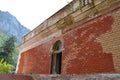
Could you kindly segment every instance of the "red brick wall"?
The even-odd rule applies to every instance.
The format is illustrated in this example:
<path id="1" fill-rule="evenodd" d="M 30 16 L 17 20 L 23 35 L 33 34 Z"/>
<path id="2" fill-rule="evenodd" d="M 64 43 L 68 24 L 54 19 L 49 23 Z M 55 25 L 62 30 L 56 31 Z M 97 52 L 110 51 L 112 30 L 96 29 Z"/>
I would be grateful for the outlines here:
<path id="1" fill-rule="evenodd" d="M 110 31 L 111 31 L 114 20 L 111 15 L 106 17 L 102 17 L 85 24 L 82 26 L 78 26 L 78 27 L 67 32 L 62 35 L 63 37 L 64 51 L 63 49 L 62 56 L 62 74 L 77 74 L 102 73 L 111 73 L 115 72 L 114 69 L 112 54 L 113 53 L 109 53 L 109 54 L 104 52 L 101 43 L 97 42 L 96 38 Z M 62 38 L 58 38 L 51 41 L 49 41 L 41 45 L 22 53 L 21 57 L 20 62 L 18 73 L 35 73 L 46 74 L 50 74 L 51 64 L 51 54 L 50 50 L 52 46 L 57 40 L 61 39 Z"/>
<path id="2" fill-rule="evenodd" d="M 83 25 L 85 26 L 80 26 L 77 28 L 70 31 L 69 31 L 63 35 L 64 46 L 65 50 L 63 52 L 62 72 L 62 74 L 80 74 L 97 73 L 110 73 L 114 72 L 114 69 L 112 55 L 111 53 L 107 54 L 108 53 L 103 52 L 103 49 L 101 43 L 97 42 L 96 39 L 98 37 L 103 34 L 112 29 L 113 19 L 111 16 L 107 16 L 96 20 L 93 20 L 92 23 L 88 23 Z"/>
<path id="3" fill-rule="evenodd" d="M 32 80 L 34 79 L 30 76 L 20 75 L 8 74 L 0 74 L 0 80 Z"/>
<path id="4" fill-rule="evenodd" d="M 110 73 L 115 72 L 114 69 L 112 54 L 113 53 L 106 54 L 108 53 L 103 52 L 103 49 L 101 43 L 97 42 L 96 39 L 98 37 L 103 34 L 104 34 L 112 29 L 113 19 L 111 16 L 107 16 L 107 17 L 100 18 L 95 20 L 90 23 L 84 24 L 84 26 L 78 26 L 78 28 L 73 29 L 63 34 L 64 50 L 62 53 L 62 74 L 80 74 L 99 73 Z M 22 53 L 21 57 L 20 62 L 18 73 L 37 73 L 46 74 L 50 74 L 51 64 L 51 54 L 50 50 L 52 46 L 52 45 L 58 40 L 62 38 L 58 38 L 51 41 L 49 41 L 39 46 Z"/>
<path id="5" fill-rule="evenodd" d="M 60 28 L 63 29 L 64 29 L 61 38 L 55 37 L 50 41 L 46 42 L 45 43 L 27 51 L 23 53 L 22 53 L 19 66 L 18 73 L 33 73 L 48 74 L 50 73 L 51 61 L 51 54 L 50 50 L 55 42 L 58 40 L 62 40 L 64 45 L 64 49 L 62 53 L 62 74 L 76 74 L 103 73 L 115 73 L 113 72 L 119 73 L 120 71 L 120 48 L 119 50 L 120 44 L 120 9 L 116 9 L 108 13 L 104 14 L 97 16 L 97 19 L 95 15 L 90 21 L 88 21 L 89 19 L 82 20 L 73 24 L 74 25 L 67 26 L 64 28 Z"/>
<path id="6" fill-rule="evenodd" d="M 51 61 L 50 62 L 51 58 L 50 52 L 51 44 L 52 43 L 48 42 L 39 46 L 29 50 L 23 53 L 22 54 L 22 58 L 21 56 L 19 68 L 17 73 L 37 73 L 46 74 L 50 73 Z"/>

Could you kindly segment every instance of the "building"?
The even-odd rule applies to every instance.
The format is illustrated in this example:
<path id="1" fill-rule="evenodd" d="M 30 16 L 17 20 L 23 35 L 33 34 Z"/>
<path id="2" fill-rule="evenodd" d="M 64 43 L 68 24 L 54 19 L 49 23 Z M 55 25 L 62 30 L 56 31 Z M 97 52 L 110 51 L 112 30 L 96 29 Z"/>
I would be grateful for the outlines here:
<path id="1" fill-rule="evenodd" d="M 24 40 L 22 44 L 19 47 L 20 52 L 18 65 L 17 68 L 17 73 L 21 73 L 28 74 L 26 73 L 45 74 L 84 74 L 105 73 L 120 73 L 120 0 L 74 0 L 70 3 L 46 20 L 41 24 L 25 36 L 24 35 Z"/>

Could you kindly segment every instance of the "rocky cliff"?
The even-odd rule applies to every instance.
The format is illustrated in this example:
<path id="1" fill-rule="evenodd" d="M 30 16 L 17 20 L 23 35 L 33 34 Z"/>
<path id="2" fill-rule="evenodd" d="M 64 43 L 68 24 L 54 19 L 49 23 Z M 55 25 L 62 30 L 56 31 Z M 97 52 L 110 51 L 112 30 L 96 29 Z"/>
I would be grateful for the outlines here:
<path id="1" fill-rule="evenodd" d="M 17 38 L 18 42 L 22 42 L 22 37 L 30 31 L 30 30 L 25 27 L 22 25 L 21 24 L 16 18 L 16 17 L 12 15 L 8 12 L 6 12 L 0 11 L 0 32 L 1 32 L 7 35 L 11 36 L 15 36 Z"/>

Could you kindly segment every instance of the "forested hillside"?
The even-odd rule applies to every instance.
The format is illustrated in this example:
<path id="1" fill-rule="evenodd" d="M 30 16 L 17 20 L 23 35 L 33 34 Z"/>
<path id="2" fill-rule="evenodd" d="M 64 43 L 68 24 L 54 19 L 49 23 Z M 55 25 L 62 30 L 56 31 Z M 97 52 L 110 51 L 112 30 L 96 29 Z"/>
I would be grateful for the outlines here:
<path id="1" fill-rule="evenodd" d="M 7 38 L 8 36 L 5 34 L 1 32 L 0 33 L 0 48 L 2 46 L 4 42 Z"/>

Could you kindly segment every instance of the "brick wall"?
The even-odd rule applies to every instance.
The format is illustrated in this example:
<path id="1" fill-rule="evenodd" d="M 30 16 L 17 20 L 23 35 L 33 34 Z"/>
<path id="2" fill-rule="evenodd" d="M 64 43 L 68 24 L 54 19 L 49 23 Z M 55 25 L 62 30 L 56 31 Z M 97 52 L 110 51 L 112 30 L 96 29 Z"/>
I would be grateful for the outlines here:
<path id="1" fill-rule="evenodd" d="M 57 39 L 54 38 L 54 40 L 51 40 L 40 45 L 36 47 L 26 51 L 21 54 L 20 62 L 18 71 L 17 72 L 17 73 L 21 73 L 30 74 L 28 73 L 35 74 L 33 73 L 37 74 L 41 73 L 42 74 L 50 74 L 51 64 L 51 59 L 52 55 L 51 51 L 52 53 L 52 48 L 56 41 L 60 40 L 62 41 L 61 35 L 60 37 L 55 38 Z"/>
<path id="2" fill-rule="evenodd" d="M 33 78 L 31 76 L 21 75 L 8 74 L 0 74 L 0 80 L 33 80 Z"/>
<path id="3" fill-rule="evenodd" d="M 101 44 L 102 43 L 97 42 L 96 39 L 98 37 L 103 34 L 104 34 L 112 29 L 113 19 L 111 16 L 107 16 L 107 17 L 100 18 L 91 22 L 91 23 L 84 24 L 84 25 L 78 28 L 76 28 L 64 34 L 63 38 L 64 40 L 65 50 L 63 52 L 63 64 L 62 73 L 65 74 L 75 74 L 73 73 L 80 74 L 97 73 L 109 73 L 114 72 L 114 67 L 113 62 L 112 53 L 106 54 L 108 53 L 103 52 L 103 48 Z"/>
<path id="4" fill-rule="evenodd" d="M 18 73 L 27 73 L 25 74 L 30 73 L 37 73 L 46 74 L 50 73 L 51 56 L 50 53 L 51 43 L 49 42 L 46 43 L 41 45 L 27 51 L 23 53 L 22 54 L 22 58 L 21 56 L 20 62 L 21 62 L 19 66 L 20 67 L 18 71 Z"/>
<path id="5" fill-rule="evenodd" d="M 114 18 L 113 19 L 114 23 L 112 25 L 112 29 L 106 33 L 98 37 L 97 40 L 100 44 L 101 42 L 102 48 L 103 46 L 103 51 L 106 53 L 112 53 L 113 60 L 114 64 L 115 72 L 116 72 L 120 73 L 120 58 L 119 60 L 120 56 L 120 9 L 116 9 L 113 13 L 112 11 L 110 15 Z"/>
<path id="6" fill-rule="evenodd" d="M 62 59 L 62 74 L 79 74 L 108 73 L 120 73 L 120 59 L 119 61 L 120 55 L 120 48 L 119 50 L 120 44 L 120 8 L 119 3 L 115 5 L 111 6 L 111 2 L 110 4 L 111 8 L 104 9 L 106 8 L 102 7 L 99 10 L 98 6 L 94 8 L 95 13 L 91 13 L 93 9 L 87 10 L 85 11 L 85 15 L 82 16 L 82 19 L 79 15 L 84 13 L 79 10 L 78 11 L 79 14 L 73 13 L 71 18 L 70 14 L 69 16 L 68 16 L 64 19 L 60 20 L 60 22 L 56 23 L 60 25 L 55 25 L 51 28 L 53 29 L 48 29 L 46 34 L 40 34 L 34 37 L 27 42 L 26 42 L 21 46 L 21 50 L 22 48 L 24 52 L 22 52 L 19 66 L 18 73 L 35 73 L 46 74 L 50 74 L 51 64 L 51 50 L 54 43 L 58 40 L 62 40 L 63 44 Z M 26 47 L 31 44 L 30 43 L 35 46 L 34 48 L 27 50 L 27 49 L 24 50 L 24 46 Z M 37 42 L 39 40 L 46 40 L 38 46 L 38 43 L 36 47 L 33 42 Z M 60 32 L 59 36 L 55 35 L 55 38 L 54 36 L 50 37 L 54 32 L 58 32 L 59 30 Z M 67 17 L 67 21 L 70 20 L 71 24 L 63 24 L 66 23 L 66 19 Z M 85 16 L 89 14 L 90 12 L 92 16 Z M 104 6 L 106 5 L 104 1 L 103 0 Z M 45 38 L 46 36 L 46 39 L 42 39 L 42 37 Z M 101 12 L 96 13 L 98 12 L 97 11 L 101 11 Z M 107 4 L 108 2 L 108 0 L 107 0 Z M 98 8 L 97 10 L 95 8 Z M 41 32 L 44 33 L 44 32 L 45 31 Z"/>

